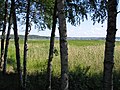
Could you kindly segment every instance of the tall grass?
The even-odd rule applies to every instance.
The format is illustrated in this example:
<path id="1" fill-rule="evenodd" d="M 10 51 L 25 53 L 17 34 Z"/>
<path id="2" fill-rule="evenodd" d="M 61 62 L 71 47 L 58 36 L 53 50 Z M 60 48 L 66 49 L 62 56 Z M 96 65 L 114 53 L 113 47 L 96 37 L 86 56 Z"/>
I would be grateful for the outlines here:
<path id="1" fill-rule="evenodd" d="M 89 72 L 93 73 L 97 73 L 102 72 L 103 67 L 104 53 L 104 41 L 91 41 L 87 40 L 87 41 L 74 40 L 70 40 L 69 42 L 68 40 L 68 50 L 69 56 L 68 54 L 69 60 L 69 70 L 74 70 L 76 66 L 86 67 L 90 67 L 90 68 Z M 28 43 L 28 53 L 27 64 L 28 72 L 32 72 L 40 71 L 40 72 L 44 69 L 46 69 L 47 65 L 48 54 L 49 50 L 49 41 L 47 40 L 30 40 Z M 114 68 L 115 70 L 119 70 L 120 62 L 120 54 L 119 56 L 120 48 L 120 42 L 118 42 L 116 43 L 115 52 L 115 63 Z M 15 59 L 15 50 L 14 43 L 15 42 L 11 41 L 9 47 L 8 58 L 8 62 L 16 62 Z M 60 74 L 60 52 L 57 57 L 54 54 L 53 65 L 53 73 Z M 22 64 L 23 54 L 23 42 L 21 39 L 20 43 L 21 61 Z M 58 51 L 59 53 L 59 43 L 57 40 L 55 43 L 55 47 Z M 14 67 L 16 63 L 13 63 L 13 65 Z M 9 61 L 10 60 L 12 61 Z"/>
<path id="2" fill-rule="evenodd" d="M 99 88 L 103 87 L 101 85 L 102 81 L 100 81 L 102 78 L 103 67 L 104 53 L 104 41 L 98 40 L 90 40 L 85 41 L 77 40 L 69 40 L 68 43 L 68 49 L 69 65 L 70 81 L 70 85 L 71 85 L 70 89 L 73 90 L 88 90 L 88 88 L 93 88 L 89 90 L 102 90 Z M 28 45 L 28 53 L 27 64 L 27 68 L 28 76 L 46 72 L 48 55 L 49 51 L 49 41 L 47 40 L 29 40 Z M 8 56 L 8 71 L 12 71 L 12 72 L 16 71 L 16 67 L 15 52 L 14 42 L 12 41 L 10 41 Z M 52 69 L 52 73 L 55 79 L 56 80 L 60 78 L 60 52 L 57 57 L 55 54 L 53 60 L 52 65 L 53 65 Z M 115 53 L 115 59 L 114 70 L 116 77 L 120 72 L 120 42 L 116 42 Z M 20 44 L 21 63 L 22 65 L 23 55 L 23 42 L 21 39 Z M 59 46 L 59 42 L 57 41 L 55 41 L 55 47 L 58 51 L 58 53 L 60 49 Z M 119 78 L 120 79 L 118 76 L 117 78 L 115 78 L 115 84 L 117 81 L 116 88 L 120 83 L 117 79 Z M 55 83 L 55 85 L 53 85 L 53 89 L 54 88 L 58 87 L 56 83 L 60 83 L 58 82 L 54 82 L 53 80 L 53 84 Z M 119 88 L 115 89 L 117 90 Z M 118 74 L 116 74 L 117 72 Z M 33 85 L 33 82 L 32 83 Z M 94 84 L 91 84 L 92 83 Z"/>

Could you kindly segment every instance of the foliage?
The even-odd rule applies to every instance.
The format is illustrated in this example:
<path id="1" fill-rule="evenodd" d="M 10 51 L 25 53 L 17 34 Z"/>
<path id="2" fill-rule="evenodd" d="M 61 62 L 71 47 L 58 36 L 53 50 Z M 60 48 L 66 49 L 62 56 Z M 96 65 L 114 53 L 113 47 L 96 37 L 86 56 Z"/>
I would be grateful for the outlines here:
<path id="1" fill-rule="evenodd" d="M 88 0 L 90 1 L 89 4 L 90 4 L 88 8 L 88 10 L 90 10 L 91 21 L 92 19 L 95 25 L 96 20 L 99 24 L 100 21 L 103 25 L 103 23 L 107 18 L 107 0 Z"/>
<path id="2" fill-rule="evenodd" d="M 66 4 L 65 10 L 66 16 L 67 19 L 68 17 L 68 22 L 69 22 L 73 25 L 77 25 L 78 24 L 79 25 L 82 19 L 83 22 L 86 17 L 87 20 L 87 12 L 88 14 L 87 8 L 88 6 L 86 5 L 88 5 L 86 1 L 82 0 L 72 0 L 72 2 L 67 1 Z"/>
<path id="3" fill-rule="evenodd" d="M 69 0 L 67 0 L 68 2 L 66 4 L 66 12 L 67 10 L 66 15 L 68 18 L 68 22 L 69 22 L 73 25 L 77 25 L 77 24 L 79 25 L 82 19 L 83 22 L 85 20 L 83 19 L 88 19 L 88 15 L 90 15 L 91 19 L 93 22 L 94 25 L 97 21 L 98 23 L 100 22 L 102 23 L 106 20 L 107 16 L 107 6 L 106 8 L 107 4 L 107 1 L 105 0 L 72 0 L 70 3 Z"/>
<path id="4" fill-rule="evenodd" d="M 104 21 L 105 19 L 106 21 L 107 15 L 107 6 L 106 8 L 107 4 L 107 1 L 105 0 L 66 0 L 65 6 L 65 10 L 67 21 L 73 25 L 75 25 L 75 26 L 80 24 L 80 23 L 86 19 L 88 19 L 89 14 L 91 18 L 92 21 L 93 19 L 93 23 L 94 25 L 96 21 L 97 22 L 99 23 L 99 22 L 103 23 Z M 53 9 L 55 0 L 31 0 L 30 19 L 31 23 L 30 24 L 31 27 L 34 23 L 35 27 L 35 28 L 39 28 L 39 30 L 45 30 L 43 29 L 47 28 L 51 29 L 52 25 L 52 21 Z M 25 24 L 26 12 L 26 4 L 27 6 L 26 0 L 16 0 L 17 16 L 19 18 L 17 18 L 20 24 L 23 25 Z M 3 21 L 3 15 L 4 9 L 2 9 L 4 4 L 3 5 L 4 1 L 2 0 L 0 3 L 0 7 L 1 7 L 0 11 L 1 11 L 0 15 L 2 16 L 0 19 L 1 20 Z"/>
<path id="5" fill-rule="evenodd" d="M 46 0 L 48 1 L 44 0 L 31 0 L 30 13 L 30 23 L 31 21 L 30 27 L 33 23 L 35 24 L 35 28 L 39 28 L 41 30 L 45 30 L 43 29 L 48 28 L 50 29 L 52 25 L 52 17 L 54 2 L 54 0 Z M 26 6 L 26 0 L 18 0 L 18 2 L 16 2 L 17 5 L 18 19 L 20 22 L 20 24 L 24 25 L 25 24 L 25 20 Z"/>
<path id="6" fill-rule="evenodd" d="M 0 0 L 0 30 L 2 28 L 4 17 L 4 0 Z"/>

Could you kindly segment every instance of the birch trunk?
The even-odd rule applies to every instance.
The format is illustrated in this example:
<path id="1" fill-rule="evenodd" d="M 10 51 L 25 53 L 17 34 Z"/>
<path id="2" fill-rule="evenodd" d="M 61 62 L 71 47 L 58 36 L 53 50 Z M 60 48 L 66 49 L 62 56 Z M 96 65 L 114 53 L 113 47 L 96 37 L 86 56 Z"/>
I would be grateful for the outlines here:
<path id="1" fill-rule="evenodd" d="M 52 62 L 54 49 L 54 45 L 55 33 L 56 25 L 57 19 L 56 15 L 57 9 L 57 0 L 55 0 L 54 11 L 53 18 L 53 22 L 51 34 L 50 43 L 49 56 L 48 60 L 47 73 L 47 90 L 51 90 L 51 76 L 52 66 Z"/>
<path id="2" fill-rule="evenodd" d="M 103 79 L 104 82 L 102 83 L 104 84 L 103 86 L 103 90 L 113 90 L 113 73 L 114 59 L 114 54 L 115 40 L 116 30 L 117 32 L 116 25 L 117 10 L 117 0 L 108 0 L 108 22 L 107 33 L 105 46 L 105 50 L 104 65 L 104 70 L 103 74 L 104 72 Z"/>
<path id="3" fill-rule="evenodd" d="M 57 6 L 58 12 L 59 26 L 60 41 L 60 49 L 61 63 L 61 90 L 68 90 L 68 54 L 67 39 L 67 35 L 66 22 L 65 15 L 64 6 L 64 2 L 66 1 L 62 0 L 57 0 Z"/>
<path id="4" fill-rule="evenodd" d="M 20 55 L 19 42 L 18 32 L 17 25 L 16 15 L 15 2 L 14 0 L 11 0 L 11 2 L 13 6 L 13 12 L 12 17 L 13 15 L 12 19 L 13 17 L 13 21 L 14 35 L 15 45 L 16 51 L 16 55 L 17 67 L 18 75 L 19 83 L 19 87 L 21 90 L 22 86 L 22 77 L 21 68 L 20 59 Z"/>
<path id="5" fill-rule="evenodd" d="M 5 49 L 4 58 L 3 70 L 3 74 L 5 74 L 6 73 L 7 61 L 8 48 L 9 45 L 10 33 L 12 22 L 12 15 L 11 17 L 13 7 L 11 3 L 10 16 L 9 14 L 9 19 L 8 24 L 9 22 L 8 29 L 6 39 Z"/>
<path id="6" fill-rule="evenodd" d="M 29 30 L 29 21 L 30 7 L 30 0 L 26 1 L 28 2 L 27 8 L 26 21 L 26 29 L 25 34 L 24 47 L 24 54 L 23 67 L 23 84 L 24 90 L 26 90 L 26 86 L 27 72 L 27 67 L 26 69 L 27 65 L 27 51 L 28 49 L 27 44 L 29 31 L 28 28 Z"/>
<path id="7" fill-rule="evenodd" d="M 8 0 L 6 0 L 5 3 L 5 13 L 4 20 L 3 29 L 1 37 L 1 55 L 0 66 L 2 69 L 4 58 L 4 46 L 5 34 L 6 28 L 7 18 L 8 10 L 7 12 L 8 4 Z"/>

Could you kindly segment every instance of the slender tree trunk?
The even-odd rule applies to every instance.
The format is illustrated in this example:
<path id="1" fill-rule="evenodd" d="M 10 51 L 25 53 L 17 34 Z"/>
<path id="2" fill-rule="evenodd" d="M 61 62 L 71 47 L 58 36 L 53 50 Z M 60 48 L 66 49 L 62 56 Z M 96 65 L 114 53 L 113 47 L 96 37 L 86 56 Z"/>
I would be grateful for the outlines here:
<path id="1" fill-rule="evenodd" d="M 13 22 L 14 26 L 13 24 L 14 32 L 14 37 L 15 43 L 16 53 L 17 67 L 18 74 L 19 84 L 20 86 L 18 87 L 22 88 L 22 77 L 21 68 L 20 59 L 20 55 L 19 42 L 18 32 L 17 25 L 16 14 L 15 5 L 15 1 L 13 0 L 11 0 L 11 2 L 13 6 L 13 16 L 12 14 L 13 18 L 12 16 L 13 20 Z"/>
<path id="2" fill-rule="evenodd" d="M 50 43 L 49 56 L 48 60 L 47 73 L 47 90 L 51 90 L 51 76 L 52 66 L 52 62 L 54 49 L 54 45 L 55 33 L 56 25 L 57 19 L 56 15 L 57 9 L 57 0 L 55 0 L 54 11 L 53 18 L 53 22 L 51 34 Z"/>
<path id="3" fill-rule="evenodd" d="M 59 26 L 60 41 L 60 48 L 61 62 L 61 90 L 68 90 L 68 53 L 67 40 L 67 36 L 66 21 L 65 16 L 64 11 L 65 13 L 64 8 L 64 0 L 57 0 L 57 6 L 58 12 Z"/>
<path id="4" fill-rule="evenodd" d="M 8 29 L 6 39 L 5 49 L 4 58 L 3 70 L 3 74 L 7 73 L 6 72 L 7 59 L 8 48 L 10 36 L 10 32 L 12 23 L 12 15 L 11 17 L 13 6 L 11 5 L 10 13 L 9 18 L 8 24 L 9 22 Z"/>
<path id="5" fill-rule="evenodd" d="M 30 0 L 26 1 L 28 2 L 27 8 L 26 21 L 26 29 L 25 34 L 24 47 L 24 54 L 23 67 L 23 84 L 24 90 L 26 90 L 26 86 L 27 72 L 27 68 L 26 70 L 27 62 L 27 51 L 28 49 L 27 44 L 29 31 L 28 28 L 29 30 L 29 21 L 30 7 Z"/>
<path id="6" fill-rule="evenodd" d="M 103 88 L 103 90 L 113 90 L 113 73 L 114 59 L 114 54 L 115 40 L 116 30 L 117 32 L 116 25 L 117 10 L 117 0 L 108 0 L 108 24 L 107 33 L 105 47 L 105 54 L 104 63 L 103 82 L 104 80 L 103 85 L 104 83 Z"/>
<path id="7" fill-rule="evenodd" d="M 4 21 L 2 34 L 1 39 L 1 55 L 0 66 L 2 69 L 4 58 L 3 60 L 4 56 L 4 46 L 5 34 L 6 29 L 7 17 L 7 13 L 8 15 L 7 11 L 8 5 L 8 0 L 6 0 L 5 3 L 5 12 Z"/>

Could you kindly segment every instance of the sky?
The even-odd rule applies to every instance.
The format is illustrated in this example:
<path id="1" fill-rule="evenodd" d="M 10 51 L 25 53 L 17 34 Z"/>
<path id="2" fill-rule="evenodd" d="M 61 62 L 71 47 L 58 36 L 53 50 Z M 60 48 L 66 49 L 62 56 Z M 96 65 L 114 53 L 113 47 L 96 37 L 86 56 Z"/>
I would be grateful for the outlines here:
<path id="1" fill-rule="evenodd" d="M 93 21 L 89 20 L 85 20 L 83 23 L 82 21 L 80 25 L 75 27 L 76 26 L 72 26 L 70 23 L 67 23 L 67 36 L 70 37 L 106 37 L 107 23 L 107 22 L 106 20 L 103 24 L 97 23 L 94 25 L 93 26 Z M 34 35 L 45 36 L 50 36 L 51 34 L 51 30 L 47 29 L 43 31 L 39 31 L 39 30 L 34 28 L 34 26 L 32 26 L 32 31 L 31 29 L 30 35 Z M 117 37 L 120 37 L 120 12 L 117 16 L 117 28 L 118 30 L 116 34 Z M 19 35 L 24 35 L 25 32 L 24 31 L 26 30 L 22 29 L 21 29 L 20 25 L 18 28 L 19 32 Z M 58 37 L 59 35 L 58 26 L 56 27 L 56 31 L 55 35 Z M 119 12 L 120 10 L 120 5 L 119 3 L 118 10 Z M 13 29 L 11 33 L 12 35 L 13 33 Z"/>
<path id="2" fill-rule="evenodd" d="M 89 20 L 85 20 L 83 23 L 82 21 L 80 25 L 75 27 L 76 26 L 73 26 L 69 23 L 67 23 L 67 36 L 70 37 L 106 37 L 107 23 L 107 19 L 103 24 L 97 23 L 94 25 L 93 26 L 93 21 Z M 34 29 L 30 32 L 30 36 L 31 35 L 35 34 L 34 35 L 46 36 L 50 36 L 51 34 L 51 30 L 46 29 L 45 31 L 40 31 L 36 30 L 33 28 Z M 117 30 L 118 28 L 116 35 L 118 37 L 120 37 L 120 12 L 117 16 Z M 59 34 L 58 27 L 57 25 L 56 31 L 56 35 L 58 38 Z M 120 10 L 120 5 L 119 3 L 118 10 L 119 12 Z M 23 34 L 21 33 L 24 33 L 20 31 L 19 33 Z"/>
<path id="3" fill-rule="evenodd" d="M 107 22 L 106 20 L 103 24 L 97 23 L 94 25 L 93 26 L 93 21 L 89 20 L 87 20 L 83 22 L 82 21 L 80 25 L 75 27 L 76 26 L 73 26 L 69 23 L 67 23 L 67 36 L 70 37 L 106 37 L 107 23 Z M 41 31 L 35 30 L 34 27 L 30 33 L 32 36 L 32 34 L 36 35 L 45 36 L 50 36 L 51 34 L 51 30 L 46 29 L 45 31 Z M 117 28 L 118 30 L 116 34 L 117 37 L 120 37 L 120 14 L 118 14 L 117 19 Z M 57 25 L 56 31 L 56 35 L 58 38 L 59 34 L 58 27 Z M 22 33 L 24 32 L 19 32 Z"/>

